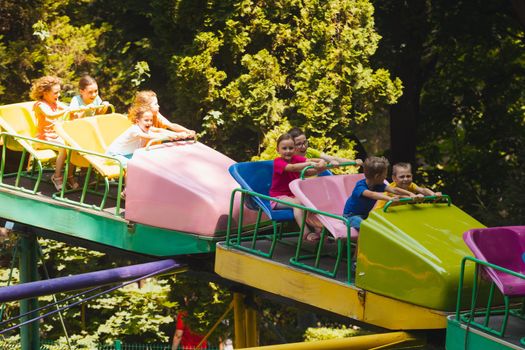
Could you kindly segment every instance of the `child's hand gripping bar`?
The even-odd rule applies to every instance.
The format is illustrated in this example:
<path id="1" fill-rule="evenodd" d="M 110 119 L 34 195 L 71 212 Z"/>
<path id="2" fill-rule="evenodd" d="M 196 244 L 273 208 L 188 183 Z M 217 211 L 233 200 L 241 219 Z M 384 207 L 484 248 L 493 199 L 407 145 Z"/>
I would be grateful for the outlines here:
<path id="1" fill-rule="evenodd" d="M 352 166 L 354 166 L 358 164 L 355 162 L 346 162 L 336 165 L 329 164 L 325 167 L 328 169 L 329 168 L 341 167 Z M 306 173 L 309 169 L 312 169 L 316 167 L 310 165 L 310 166 L 305 167 L 301 172 L 300 175 L 300 179 L 303 180 Z"/>
<path id="2" fill-rule="evenodd" d="M 113 113 L 115 112 L 115 107 L 111 104 L 103 104 L 105 105 L 93 106 L 89 106 L 68 110 L 63 114 L 62 120 L 70 120 L 70 115 L 74 113 L 79 113 L 84 112 L 88 110 L 92 110 L 95 111 L 104 108 L 109 108 L 112 114 Z"/>
<path id="3" fill-rule="evenodd" d="M 383 209 L 383 212 L 387 212 L 388 208 L 394 203 L 402 203 L 407 204 L 422 203 L 435 202 L 445 200 L 447 201 L 447 205 L 450 206 L 451 204 L 451 200 L 450 196 L 444 194 L 440 196 L 430 196 L 411 198 L 401 198 L 397 201 L 391 200 L 386 203 Z"/>

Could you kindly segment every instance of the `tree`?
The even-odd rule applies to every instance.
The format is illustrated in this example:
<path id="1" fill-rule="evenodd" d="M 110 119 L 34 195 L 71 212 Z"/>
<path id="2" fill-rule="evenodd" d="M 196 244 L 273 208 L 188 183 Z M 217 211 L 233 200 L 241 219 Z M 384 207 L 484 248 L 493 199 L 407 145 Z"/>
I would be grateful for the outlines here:
<path id="1" fill-rule="evenodd" d="M 455 202 L 487 225 L 521 223 L 524 217 L 523 202 L 519 185 L 523 180 L 524 111 L 522 107 L 525 103 L 523 75 L 525 67 L 524 28 L 516 19 L 510 2 L 488 1 L 468 1 L 414 2 L 409 1 L 401 4 L 397 2 L 378 2 L 379 31 L 385 35 L 378 62 L 388 67 L 404 81 L 405 90 L 399 106 L 391 108 L 392 139 L 391 152 L 393 161 L 413 161 L 417 155 L 418 163 L 425 166 L 425 181 L 436 184 L 452 195 Z"/>
<path id="2" fill-rule="evenodd" d="M 368 1 L 308 1 L 284 0 L 270 4 L 260 1 L 209 2 L 204 17 L 201 31 L 196 32 L 193 42 L 181 53 L 173 56 L 172 66 L 178 114 L 192 116 L 198 121 L 204 121 L 205 139 L 228 154 L 243 159 L 253 155 L 268 134 L 286 122 L 304 128 L 313 135 L 314 146 L 324 148 L 349 147 L 348 136 L 352 131 L 353 126 L 366 120 L 389 104 L 394 103 L 401 93 L 400 80 L 392 80 L 387 70 L 370 68 L 369 58 L 375 52 L 379 38 L 374 29 L 373 9 Z M 223 18 L 224 8 L 229 6 L 233 9 L 229 16 Z"/>

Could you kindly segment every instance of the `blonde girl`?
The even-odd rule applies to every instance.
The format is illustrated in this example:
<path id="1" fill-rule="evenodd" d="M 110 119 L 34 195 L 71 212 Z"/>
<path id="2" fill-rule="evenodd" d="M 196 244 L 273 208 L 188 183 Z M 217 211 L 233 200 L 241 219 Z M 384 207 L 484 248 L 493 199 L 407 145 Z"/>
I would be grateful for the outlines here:
<path id="1" fill-rule="evenodd" d="M 154 114 L 154 122 L 153 126 L 159 128 L 168 129 L 178 134 L 179 139 L 191 138 L 195 138 L 195 131 L 186 128 L 178 124 L 171 122 L 159 112 L 160 108 L 157 96 L 155 92 L 148 90 L 140 91 L 136 94 L 132 107 L 133 108 L 144 106 L 149 106 Z"/>

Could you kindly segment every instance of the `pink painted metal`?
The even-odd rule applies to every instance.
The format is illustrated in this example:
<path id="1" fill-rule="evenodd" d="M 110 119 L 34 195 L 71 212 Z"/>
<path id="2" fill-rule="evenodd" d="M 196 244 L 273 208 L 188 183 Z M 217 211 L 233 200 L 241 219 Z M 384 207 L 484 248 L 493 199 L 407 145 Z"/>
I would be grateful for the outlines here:
<path id="1" fill-rule="evenodd" d="M 525 274 L 525 226 L 509 226 L 505 227 L 496 227 L 470 230 L 464 233 L 463 237 L 467 245 L 471 250 L 476 258 L 494 264 L 521 274 Z M 504 295 L 513 296 L 525 296 L 525 280 L 491 268 L 483 267 L 490 278 Z"/>
<path id="2" fill-rule="evenodd" d="M 240 187 L 228 172 L 228 167 L 235 163 L 232 159 L 198 142 L 185 141 L 154 146 L 148 150 L 140 149 L 135 152 L 133 158 L 128 162 L 127 175 L 125 216 L 127 220 L 162 228 L 201 235 L 214 236 L 217 232 L 226 230 L 232 189 Z M 244 210 L 244 224 L 255 223 L 255 215 L 252 211 Z M 239 211 L 237 202 L 234 212 L 235 228 Z"/>
<path id="3" fill-rule="evenodd" d="M 356 182 L 364 178 L 364 174 L 351 174 L 349 175 L 344 175 L 328 176 L 313 178 L 302 180 L 295 180 L 290 183 L 290 189 L 301 202 L 304 206 L 333 214 L 342 216 L 343 211 L 346 200 L 351 194 L 355 186 Z M 347 229 L 343 221 L 321 215 L 317 215 L 318 219 L 335 238 L 347 238 Z M 351 239 L 356 240 L 359 232 L 353 228 L 351 230 Z"/>

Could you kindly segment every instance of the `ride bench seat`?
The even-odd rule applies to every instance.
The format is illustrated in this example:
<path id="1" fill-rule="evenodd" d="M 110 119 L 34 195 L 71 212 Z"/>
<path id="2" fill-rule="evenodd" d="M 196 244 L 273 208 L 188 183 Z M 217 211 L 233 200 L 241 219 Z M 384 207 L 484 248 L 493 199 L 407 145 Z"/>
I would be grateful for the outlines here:
<path id="1" fill-rule="evenodd" d="M 114 140 L 131 126 L 131 123 L 126 116 L 116 113 L 101 115 L 57 123 L 55 127 L 56 132 L 61 136 L 68 145 L 80 149 L 97 153 L 104 154 L 109 146 Z M 111 179 L 119 177 L 121 170 L 118 162 L 108 158 L 86 153 L 80 152 L 81 156 L 85 159 L 104 177 Z"/>
<path id="2" fill-rule="evenodd" d="M 58 122 L 55 126 L 56 133 L 61 136 L 68 145 L 79 150 L 71 155 L 72 159 L 78 151 L 79 157 L 85 160 L 86 165 L 88 168 L 80 202 L 82 205 L 86 192 L 92 167 L 104 178 L 105 184 L 105 188 L 100 206 L 89 206 L 96 209 L 103 210 L 109 190 L 109 180 L 118 179 L 118 191 L 121 192 L 124 171 L 120 162 L 112 157 L 105 155 L 106 150 L 112 142 L 132 125 L 126 116 L 116 113 L 100 115 L 75 120 Z M 120 204 L 120 196 L 117 196 L 116 214 L 118 214 Z M 62 194 L 58 199 L 65 199 Z"/>
<path id="3" fill-rule="evenodd" d="M 23 170 L 27 152 L 33 159 L 38 171 L 38 175 L 34 186 L 30 193 L 37 193 L 42 178 L 43 168 L 42 164 L 54 161 L 57 155 L 57 147 L 40 142 L 36 137 L 37 133 L 36 121 L 33 110 L 34 102 L 30 101 L 0 106 L 0 130 L 10 135 L 0 138 L 0 146 L 5 142 L 5 147 L 10 150 L 17 152 L 23 152 L 19 165 L 19 169 L 17 173 L 14 188 L 25 190 L 19 186 L 20 177 L 24 175 Z M 1 175 L 4 176 L 4 171 L 6 155 L 5 148 L 3 150 Z M 2 182 L 2 186 L 8 186 Z"/>
<path id="4" fill-rule="evenodd" d="M 299 179 L 295 180 L 290 183 L 290 188 L 292 192 L 301 202 L 306 207 L 338 216 L 342 216 L 343 211 L 346 201 L 351 194 L 357 182 L 365 177 L 363 174 L 350 174 L 348 175 L 342 175 L 312 178 L 303 180 Z M 345 222 L 329 216 L 314 214 L 317 218 L 335 239 L 344 239 L 348 238 L 348 229 Z M 350 228 L 351 240 L 357 240 L 359 232 L 354 228 Z"/>

